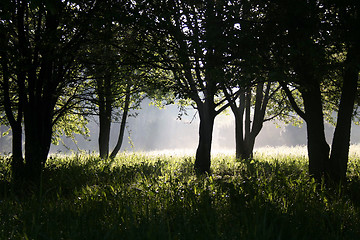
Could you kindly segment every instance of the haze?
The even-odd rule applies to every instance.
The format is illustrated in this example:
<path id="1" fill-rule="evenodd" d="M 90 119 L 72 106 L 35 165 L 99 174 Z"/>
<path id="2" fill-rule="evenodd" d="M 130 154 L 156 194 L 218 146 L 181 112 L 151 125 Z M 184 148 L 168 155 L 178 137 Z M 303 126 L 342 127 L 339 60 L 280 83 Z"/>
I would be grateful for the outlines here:
<path id="1" fill-rule="evenodd" d="M 187 111 L 188 115 L 183 115 L 181 120 L 177 119 L 179 111 L 177 105 L 168 105 L 163 110 L 149 104 L 149 102 L 144 102 L 141 109 L 137 111 L 138 116 L 128 118 L 128 125 L 121 151 L 139 151 L 143 152 L 152 151 L 175 152 L 182 153 L 195 154 L 198 141 L 198 135 L 199 119 L 195 110 L 189 107 Z M 256 141 L 255 148 L 283 146 L 289 146 L 306 145 L 306 129 L 290 125 L 286 125 L 272 121 L 266 122 Z M 226 152 L 235 153 L 234 126 L 232 113 L 230 112 L 218 116 L 215 123 L 213 141 L 213 152 Z M 57 146 L 52 145 L 50 153 L 71 153 L 72 151 L 83 150 L 90 152 L 98 152 L 97 140 L 98 134 L 98 124 L 93 120 L 88 126 L 90 130 L 90 137 L 86 141 L 83 136 L 76 136 L 77 145 L 71 139 L 63 138 L 66 147 L 61 144 Z M 0 131 L 1 135 L 0 140 L 0 153 L 7 153 L 11 152 L 11 141 L 10 136 L 2 136 L 6 129 L 5 127 L 1 127 Z M 360 127 L 353 124 L 351 142 L 353 144 L 360 143 Z M 111 136 L 111 147 L 112 149 L 118 136 L 119 124 L 113 122 Z M 326 134 L 328 142 L 330 143 L 333 129 L 332 125 L 326 124 Z"/>
<path id="2" fill-rule="evenodd" d="M 186 115 L 183 115 L 181 120 L 177 119 L 179 111 L 177 105 L 170 105 L 165 107 L 165 109 L 159 109 L 155 106 L 149 105 L 149 102 L 144 102 L 141 109 L 137 111 L 138 116 L 128 118 L 128 125 L 121 151 L 173 151 L 194 154 L 198 143 L 198 136 L 199 118 L 195 110 L 189 107 Z M 255 148 L 259 148 L 267 146 L 287 146 L 306 145 L 306 128 L 287 125 L 277 122 L 266 122 L 256 141 Z M 215 123 L 213 141 L 213 152 L 226 151 L 226 152 L 235 153 L 234 127 L 233 116 L 231 112 L 230 112 L 218 116 Z M 79 149 L 85 150 L 90 152 L 94 151 L 98 151 L 97 139 L 98 135 L 98 126 L 95 122 L 91 122 L 88 126 L 90 130 L 90 138 L 85 141 L 83 136 L 77 136 L 77 145 L 70 139 L 64 139 L 64 141 L 69 148 L 75 151 Z M 353 144 L 360 143 L 360 128 L 353 124 L 351 143 Z M 115 122 L 112 126 L 111 139 L 111 149 L 114 145 L 118 136 L 119 124 Z M 59 146 L 51 146 L 51 153 L 67 153 L 70 151 L 60 144 Z M 326 123 L 326 134 L 328 142 L 331 142 L 333 127 Z"/>

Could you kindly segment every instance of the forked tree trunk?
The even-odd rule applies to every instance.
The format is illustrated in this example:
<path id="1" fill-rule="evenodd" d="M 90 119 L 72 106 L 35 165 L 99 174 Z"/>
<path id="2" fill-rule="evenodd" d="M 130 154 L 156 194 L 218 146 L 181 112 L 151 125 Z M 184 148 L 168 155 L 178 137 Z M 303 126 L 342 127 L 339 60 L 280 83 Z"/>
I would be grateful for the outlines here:
<path id="1" fill-rule="evenodd" d="M 244 140 L 242 137 L 236 136 L 236 158 L 240 160 L 247 160 L 252 158 L 253 156 L 253 151 L 255 142 L 254 141 L 250 141 L 250 139 Z"/>
<path id="2" fill-rule="evenodd" d="M 239 159 L 250 159 L 252 156 L 252 151 L 251 147 L 248 142 L 245 141 L 241 130 L 239 129 L 242 128 L 243 128 L 243 121 L 240 119 L 235 119 L 235 135 L 236 153 L 236 158 Z"/>
<path id="3" fill-rule="evenodd" d="M 10 87 L 9 80 L 10 82 L 10 75 L 8 67 L 8 57 L 2 57 L 1 60 L 2 74 L 3 82 L 2 86 L 4 103 L 4 110 L 7 118 L 10 124 L 12 131 L 12 160 L 11 164 L 12 180 L 16 185 L 20 181 L 23 176 L 23 172 L 24 162 L 22 150 L 22 132 L 23 110 L 22 108 L 24 99 L 21 96 L 18 101 L 17 116 L 15 117 L 13 113 L 13 110 L 11 106 Z M 20 83 L 23 78 L 23 74 L 19 74 L 18 79 Z M 21 86 L 19 89 L 23 90 Z"/>
<path id="4" fill-rule="evenodd" d="M 270 95 L 270 83 L 267 84 L 265 91 L 265 93 L 263 92 L 264 88 L 264 83 L 259 83 L 256 87 L 255 106 L 254 108 L 253 119 L 251 119 L 251 100 L 252 94 L 250 90 L 245 93 L 240 94 L 239 100 L 239 106 L 236 106 L 236 103 L 230 104 L 235 117 L 235 129 L 236 151 L 236 159 L 249 159 L 253 157 L 253 151 L 255 143 L 256 138 L 260 132 L 262 128 L 265 117 L 265 113 L 269 99 Z"/>
<path id="5" fill-rule="evenodd" d="M 213 109 L 215 109 L 210 107 L 208 102 L 204 102 L 198 109 L 200 118 L 199 135 L 199 140 L 198 147 L 196 153 L 195 165 L 194 167 L 196 172 L 201 174 L 210 172 L 211 158 L 211 152 L 212 138 L 214 122 L 216 114 Z"/>
<path id="6" fill-rule="evenodd" d="M 357 91 L 359 76 L 359 68 L 356 67 L 356 61 L 353 62 L 352 56 L 350 50 L 349 50 L 347 63 L 348 65 L 344 73 L 342 91 L 338 115 L 337 122 L 333 138 L 331 155 L 330 156 L 330 163 L 328 166 L 327 173 L 330 180 L 335 183 L 340 183 L 346 181 L 346 176 L 349 152 L 350 142 L 351 125 L 354 106 Z"/>
<path id="7" fill-rule="evenodd" d="M 325 165 L 329 163 L 329 155 L 330 147 L 326 141 L 324 129 L 324 120 L 323 115 L 321 94 L 320 90 L 320 86 L 314 81 L 312 86 L 301 92 L 303 100 L 306 118 L 307 134 L 307 142 L 309 162 L 309 174 L 314 177 L 317 181 L 321 181 L 321 179 L 324 175 L 325 171 Z"/>
<path id="8" fill-rule="evenodd" d="M 251 116 L 250 112 L 251 108 L 251 90 L 247 91 L 247 92 L 240 95 L 240 103 L 239 107 L 232 107 L 235 118 L 235 129 L 236 151 L 236 159 L 251 159 L 253 152 L 254 139 L 252 139 L 251 130 Z"/>

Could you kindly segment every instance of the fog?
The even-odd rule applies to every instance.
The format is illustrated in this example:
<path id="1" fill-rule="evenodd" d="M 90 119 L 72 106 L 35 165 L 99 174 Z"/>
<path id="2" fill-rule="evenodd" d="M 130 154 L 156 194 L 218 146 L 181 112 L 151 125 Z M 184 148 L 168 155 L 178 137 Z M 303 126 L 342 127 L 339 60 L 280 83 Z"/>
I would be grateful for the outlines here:
<path id="1" fill-rule="evenodd" d="M 176 151 L 182 153 L 195 154 L 198 141 L 198 136 L 199 118 L 195 110 L 190 107 L 187 110 L 187 115 L 183 115 L 181 119 L 178 118 L 179 111 L 178 106 L 172 105 L 166 106 L 165 109 L 159 109 L 155 106 L 149 105 L 149 102 L 144 102 L 141 109 L 136 111 L 137 117 L 129 117 L 121 151 L 126 151 L 130 152 L 137 151 L 145 152 L 150 151 Z M 266 122 L 256 141 L 255 148 L 285 146 L 306 145 L 306 131 L 305 127 L 297 127 L 276 122 Z M 212 150 L 217 151 L 235 152 L 234 119 L 230 109 L 227 113 L 219 115 L 215 121 Z M 67 138 L 62 139 L 66 146 L 62 144 L 56 146 L 52 145 L 50 149 L 51 153 L 69 153 L 80 150 L 84 150 L 88 152 L 98 152 L 98 125 L 95 119 L 88 124 L 90 131 L 90 136 L 87 140 L 82 136 L 76 136 L 77 143 Z M 3 136 L 7 129 L 6 127 L 0 126 L 0 153 L 9 153 L 11 150 L 11 135 Z M 111 151 L 114 146 L 118 137 L 119 123 L 113 123 L 111 134 Z M 360 143 L 360 127 L 353 125 L 351 139 L 352 144 Z M 333 127 L 326 123 L 326 135 L 330 144 L 333 132 Z"/>
<path id="2" fill-rule="evenodd" d="M 165 109 L 159 109 L 144 101 L 141 109 L 136 111 L 138 115 L 135 117 L 129 117 L 121 151 L 174 151 L 191 153 L 195 153 L 198 141 L 198 136 L 199 118 L 195 110 L 190 107 L 187 110 L 187 115 L 183 115 L 180 120 L 178 117 L 179 111 L 178 106 L 174 105 L 165 106 Z M 259 148 L 267 146 L 275 147 L 278 146 L 294 146 L 306 144 L 306 131 L 305 127 L 297 127 L 276 122 L 266 122 L 256 141 L 255 148 Z M 218 116 L 215 121 L 212 150 L 217 151 L 235 152 L 234 119 L 231 111 Z M 97 139 L 98 135 L 98 125 L 95 121 L 91 121 L 88 126 L 90 130 L 90 138 L 86 140 L 81 136 L 76 136 L 77 145 L 70 139 L 63 139 L 68 149 L 61 145 L 51 147 L 51 152 L 66 153 L 72 150 L 76 151 L 79 149 L 91 152 L 98 151 Z M 111 150 L 116 143 L 119 129 L 119 123 L 113 123 L 111 134 Z M 352 131 L 351 143 L 355 144 L 360 142 L 360 128 L 354 125 Z M 326 135 L 329 143 L 331 142 L 333 127 L 326 123 Z"/>

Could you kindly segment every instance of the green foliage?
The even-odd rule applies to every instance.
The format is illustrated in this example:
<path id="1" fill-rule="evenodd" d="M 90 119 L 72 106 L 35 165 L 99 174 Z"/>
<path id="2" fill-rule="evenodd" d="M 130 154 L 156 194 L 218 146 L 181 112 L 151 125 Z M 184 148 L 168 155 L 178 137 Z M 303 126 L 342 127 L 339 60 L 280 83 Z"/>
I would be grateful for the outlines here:
<path id="1" fill-rule="evenodd" d="M 54 129 L 52 139 L 52 144 L 57 145 L 58 145 L 61 140 L 62 142 L 61 136 L 65 136 L 72 139 L 74 142 L 75 140 L 75 134 L 82 135 L 85 137 L 89 137 L 90 132 L 86 125 L 88 122 L 83 116 L 75 114 L 68 114 L 63 116 L 62 116 L 54 127 Z"/>
<path id="2" fill-rule="evenodd" d="M 54 156 L 48 160 L 43 176 L 44 183 L 40 192 L 35 195 L 19 198 L 12 193 L 9 183 L 9 159 L 5 157 L 1 158 L 0 173 L 1 208 L 0 239 L 7 239 L 353 239 L 360 234 L 360 216 L 358 187 L 360 178 L 359 159 L 354 157 L 350 160 L 349 175 L 350 183 L 341 191 L 327 190 L 308 177 L 306 160 L 303 156 L 291 158 L 279 155 L 272 157 L 261 155 L 249 162 L 240 162 L 226 155 L 219 155 L 213 159 L 213 171 L 211 175 L 203 176 L 195 176 L 193 169 L 193 159 L 188 157 L 154 156 L 124 153 L 113 161 L 103 161 L 93 156 L 78 155 L 72 156 Z"/>

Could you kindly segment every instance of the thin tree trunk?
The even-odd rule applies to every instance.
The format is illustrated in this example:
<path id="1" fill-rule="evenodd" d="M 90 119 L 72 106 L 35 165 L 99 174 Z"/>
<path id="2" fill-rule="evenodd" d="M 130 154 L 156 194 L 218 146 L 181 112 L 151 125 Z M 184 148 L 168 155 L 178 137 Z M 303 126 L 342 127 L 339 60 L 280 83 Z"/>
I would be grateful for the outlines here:
<path id="1" fill-rule="evenodd" d="M 129 110 L 130 104 L 130 100 L 131 94 L 130 95 L 130 90 L 128 87 L 125 99 L 124 107 L 121 121 L 119 134 L 116 146 L 114 148 L 110 156 L 111 159 L 114 159 L 121 148 L 123 141 L 124 134 L 126 125 L 126 122 Z"/>
<path id="2" fill-rule="evenodd" d="M 327 173 L 330 181 L 337 183 L 345 182 L 347 169 L 350 141 L 351 125 L 354 106 L 357 91 L 359 76 L 359 70 L 356 66 L 356 61 L 354 62 L 350 59 L 347 62 L 348 65 L 345 71 L 343 79 L 343 84 L 338 115 L 337 122 L 333 138 L 332 147 L 330 158 L 330 162 Z M 348 54 L 350 58 L 352 58 L 350 50 Z"/>
<path id="3" fill-rule="evenodd" d="M 11 166 L 12 176 L 12 180 L 15 184 L 21 182 L 22 180 L 24 168 L 24 162 L 22 150 L 22 130 L 23 110 L 22 105 L 23 107 L 23 99 L 20 95 L 17 106 L 17 117 L 14 116 L 12 106 L 11 108 L 10 91 L 9 80 L 10 76 L 9 72 L 7 58 L 5 54 L 5 58 L 3 55 L 1 61 L 2 70 L 3 84 L 4 104 L 4 108 L 6 116 L 10 124 L 12 131 L 12 159 Z M 23 74 L 19 74 L 19 82 L 23 81 Z M 20 83 L 20 90 L 21 88 L 22 85 Z"/>

